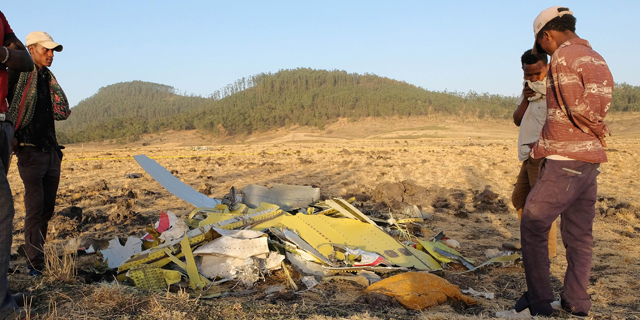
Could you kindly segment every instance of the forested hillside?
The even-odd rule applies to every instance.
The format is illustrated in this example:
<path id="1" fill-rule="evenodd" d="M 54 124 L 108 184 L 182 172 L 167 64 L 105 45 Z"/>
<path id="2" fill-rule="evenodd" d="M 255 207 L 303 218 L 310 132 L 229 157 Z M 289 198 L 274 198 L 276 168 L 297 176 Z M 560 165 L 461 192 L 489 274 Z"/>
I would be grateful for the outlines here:
<path id="1" fill-rule="evenodd" d="M 340 118 L 358 119 L 364 117 L 435 115 L 449 115 L 481 118 L 485 117 L 506 118 L 511 116 L 516 97 L 488 94 L 449 92 L 433 92 L 402 82 L 370 74 L 358 74 L 335 70 L 294 69 L 271 73 L 264 73 L 241 79 L 205 97 L 179 95 L 174 88 L 159 84 L 137 81 L 115 84 L 101 89 L 93 96 L 82 101 L 74 108 L 71 118 L 59 125 L 59 140 L 64 143 L 117 139 L 121 141 L 134 141 L 142 134 L 155 132 L 166 129 L 200 129 L 218 135 L 248 134 L 293 125 L 315 126 L 321 128 Z M 617 83 L 614 92 L 613 111 L 640 111 L 640 87 Z"/>
<path id="2" fill-rule="evenodd" d="M 633 86 L 626 83 L 620 84 L 615 84 L 613 93 L 612 106 L 611 111 L 640 111 L 640 86 Z"/>
<path id="3" fill-rule="evenodd" d="M 72 110 L 73 116 L 66 121 L 57 123 L 60 129 L 74 131 L 89 127 L 94 124 L 103 122 L 113 119 L 143 119 L 148 120 L 157 119 L 174 115 L 186 110 L 193 109 L 206 106 L 209 100 L 198 96 L 186 96 L 178 94 L 174 88 L 166 85 L 140 81 L 131 81 L 133 82 L 118 83 L 102 88 L 94 95 L 79 102 Z"/>

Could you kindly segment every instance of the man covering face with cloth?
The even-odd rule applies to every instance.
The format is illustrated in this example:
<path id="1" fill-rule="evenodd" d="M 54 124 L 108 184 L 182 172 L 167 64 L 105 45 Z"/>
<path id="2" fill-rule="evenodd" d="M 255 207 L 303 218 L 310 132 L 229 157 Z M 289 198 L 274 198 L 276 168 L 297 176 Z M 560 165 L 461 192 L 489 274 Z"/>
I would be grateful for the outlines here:
<path id="1" fill-rule="evenodd" d="M 547 118 L 546 88 L 547 62 L 547 55 L 544 53 L 532 54 L 531 50 L 527 50 L 521 57 L 521 64 L 524 75 L 523 89 L 522 94 L 517 102 L 517 108 L 513 115 L 514 123 L 520 127 L 518 142 L 518 153 L 519 159 L 522 163 L 512 195 L 512 202 L 518 214 L 518 218 L 520 221 L 527 197 L 535 184 L 542 159 L 535 159 L 531 157 L 529 144 L 537 141 Z M 557 240 L 556 223 L 554 222 L 549 234 L 549 257 L 555 257 L 557 250 Z M 508 250 L 521 250 L 521 243 L 513 244 L 507 243 L 502 246 Z"/>
<path id="2" fill-rule="evenodd" d="M 25 187 L 24 201 L 26 213 L 25 220 L 25 247 L 30 275 L 40 275 L 44 266 L 44 256 L 43 249 L 47 234 L 48 224 L 54 212 L 55 200 L 60 178 L 62 153 L 57 141 L 54 120 L 65 120 L 70 114 L 68 101 L 54 75 L 48 68 L 52 65 L 54 52 L 62 52 L 63 46 L 53 41 L 49 34 L 38 30 L 27 35 L 26 44 L 35 65 L 32 71 L 26 72 L 9 71 L 9 94 L 7 98 L 10 102 L 9 112 L 14 120 L 15 132 L 14 150 L 18 158 L 18 168 Z"/>

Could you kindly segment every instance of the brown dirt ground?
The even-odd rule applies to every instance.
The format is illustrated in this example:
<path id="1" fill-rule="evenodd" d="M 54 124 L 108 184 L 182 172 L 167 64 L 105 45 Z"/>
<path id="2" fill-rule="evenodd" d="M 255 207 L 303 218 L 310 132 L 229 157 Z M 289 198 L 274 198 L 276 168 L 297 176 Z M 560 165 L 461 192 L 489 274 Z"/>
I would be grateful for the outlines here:
<path id="1" fill-rule="evenodd" d="M 295 127 L 252 136 L 214 140 L 195 132 L 170 132 L 146 136 L 139 142 L 127 145 L 91 144 L 69 146 L 65 151 L 55 217 L 49 232 L 50 243 L 62 243 L 73 238 L 111 239 L 116 236 L 142 235 L 145 227 L 157 219 L 162 209 L 184 215 L 194 208 L 169 193 L 143 171 L 131 157 L 140 153 L 152 157 L 186 183 L 215 197 L 222 197 L 233 186 L 241 188 L 249 184 L 271 186 L 275 183 L 318 186 L 323 197 L 358 197 L 356 203 L 366 211 L 384 213 L 387 205 L 374 192 L 381 183 L 397 183 L 407 180 L 426 191 L 429 197 L 407 200 L 433 215 L 422 227 L 423 237 L 427 239 L 441 231 L 461 243 L 461 252 L 470 258 L 485 261 L 484 251 L 519 238 L 517 217 L 509 199 L 519 166 L 516 154 L 517 128 L 508 121 L 410 118 L 381 120 L 371 119 L 354 122 L 342 120 L 323 130 Z M 268 285 L 285 283 L 282 272 L 278 271 L 257 284 L 251 291 L 229 285 L 221 288 L 235 295 L 211 300 L 196 299 L 183 292 L 149 294 L 124 286 L 77 282 L 65 284 L 47 278 L 35 279 L 25 276 L 25 261 L 16 253 L 23 240 L 24 212 L 23 187 L 14 161 L 9 176 L 15 199 L 13 274 L 9 276 L 11 290 L 29 290 L 33 296 L 32 307 L 46 319 L 362 319 L 492 319 L 494 312 L 510 309 L 526 287 L 522 266 L 487 267 L 478 272 L 455 275 L 455 266 L 445 270 L 445 278 L 464 289 L 496 293 L 495 300 L 480 299 L 480 305 L 466 308 L 456 303 L 447 303 L 419 313 L 390 305 L 372 306 L 355 302 L 364 288 L 349 282 L 329 282 L 302 293 L 265 296 L 264 290 Z M 612 130 L 616 135 L 608 139 L 608 163 L 602 165 L 594 230 L 595 241 L 590 291 L 593 302 L 591 319 L 640 319 L 640 303 L 636 297 L 640 287 L 640 249 L 638 245 L 640 194 L 637 177 L 640 140 L 640 114 L 615 114 L 610 117 Z M 561 245 L 558 256 L 551 261 L 551 271 L 556 292 L 560 291 L 566 263 Z M 487 206 L 479 206 L 476 197 L 488 188 L 492 196 Z M 93 256 L 80 257 L 80 264 L 85 267 L 92 263 Z M 125 173 L 144 173 L 141 179 L 125 179 Z M 193 145 L 208 146 L 209 151 L 188 151 Z"/>

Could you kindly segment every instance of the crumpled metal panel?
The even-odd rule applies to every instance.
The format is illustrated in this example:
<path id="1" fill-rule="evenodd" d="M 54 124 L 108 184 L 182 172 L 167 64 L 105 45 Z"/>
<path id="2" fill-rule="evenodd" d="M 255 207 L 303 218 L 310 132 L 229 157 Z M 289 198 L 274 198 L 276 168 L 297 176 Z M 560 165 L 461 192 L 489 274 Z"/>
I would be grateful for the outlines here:
<path id="1" fill-rule="evenodd" d="M 320 198 L 320 189 L 307 186 L 301 186 L 278 184 L 274 184 L 273 188 L 268 188 L 256 185 L 248 185 L 243 190 L 243 203 L 250 207 L 254 208 L 260 205 L 261 202 L 264 202 L 278 205 L 282 210 L 289 211 L 298 208 L 305 207 L 312 203 L 317 202 Z"/>

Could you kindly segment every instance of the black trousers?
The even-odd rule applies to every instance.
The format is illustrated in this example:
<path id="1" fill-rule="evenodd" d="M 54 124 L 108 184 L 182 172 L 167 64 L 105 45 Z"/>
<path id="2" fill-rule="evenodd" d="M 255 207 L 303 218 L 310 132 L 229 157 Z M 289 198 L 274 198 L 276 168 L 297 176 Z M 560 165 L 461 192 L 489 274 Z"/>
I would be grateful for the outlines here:
<path id="1" fill-rule="evenodd" d="M 34 269 L 43 270 L 45 260 L 44 253 L 44 244 L 46 240 L 48 224 L 54 212 L 56 196 L 60 179 L 61 158 L 57 150 L 47 151 L 48 152 L 36 151 L 20 151 L 17 153 L 19 173 L 23 181 L 25 190 L 24 199 L 26 213 L 25 220 L 25 251 L 29 262 Z"/>
<path id="2" fill-rule="evenodd" d="M 14 133 L 12 125 L 8 122 L 0 121 L 0 319 L 4 318 L 15 311 L 18 307 L 8 291 L 8 281 L 7 276 L 10 260 L 10 254 L 13 235 L 12 236 L 13 226 L 14 210 L 12 193 L 10 187 L 7 177 L 9 166 L 12 142 Z"/>

